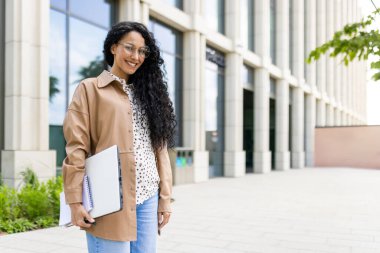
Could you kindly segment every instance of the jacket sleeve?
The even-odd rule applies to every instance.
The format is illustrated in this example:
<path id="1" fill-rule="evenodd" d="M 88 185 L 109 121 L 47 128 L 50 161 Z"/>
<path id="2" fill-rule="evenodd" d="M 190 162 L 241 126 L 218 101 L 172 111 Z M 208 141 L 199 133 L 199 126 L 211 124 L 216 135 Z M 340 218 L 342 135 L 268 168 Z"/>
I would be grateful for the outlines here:
<path id="1" fill-rule="evenodd" d="M 171 212 L 171 206 L 172 182 L 172 173 L 169 156 L 168 153 L 166 145 L 164 148 L 160 149 L 157 153 L 157 165 L 159 176 L 160 176 L 159 195 L 158 212 Z"/>
<path id="2" fill-rule="evenodd" d="M 67 156 L 64 160 L 62 169 L 63 175 L 64 190 L 67 204 L 82 202 L 82 187 L 85 170 L 85 159 L 87 158 L 90 148 L 90 128 L 89 117 L 88 102 L 85 87 L 83 83 L 78 85 L 78 86 L 73 96 L 72 102 L 69 106 L 64 120 L 63 127 L 64 136 L 66 141 L 66 152 Z"/>

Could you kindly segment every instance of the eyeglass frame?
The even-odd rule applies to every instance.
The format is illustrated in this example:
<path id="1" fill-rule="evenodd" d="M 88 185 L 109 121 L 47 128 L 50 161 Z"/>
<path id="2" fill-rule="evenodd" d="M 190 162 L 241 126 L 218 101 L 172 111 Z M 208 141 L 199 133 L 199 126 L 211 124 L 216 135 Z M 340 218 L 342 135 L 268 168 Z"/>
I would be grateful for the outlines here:
<path id="1" fill-rule="evenodd" d="M 138 56 L 145 59 L 148 58 L 151 52 L 149 47 L 147 46 L 138 48 L 138 50 L 133 44 L 127 43 L 118 42 L 119 45 L 123 46 L 124 50 L 130 55 L 134 54 L 136 51 L 137 49 L 138 54 Z M 139 50 L 144 49 L 145 49 L 145 51 L 142 56 L 141 53 L 142 51 Z M 131 48 L 128 48 L 129 47 Z"/>

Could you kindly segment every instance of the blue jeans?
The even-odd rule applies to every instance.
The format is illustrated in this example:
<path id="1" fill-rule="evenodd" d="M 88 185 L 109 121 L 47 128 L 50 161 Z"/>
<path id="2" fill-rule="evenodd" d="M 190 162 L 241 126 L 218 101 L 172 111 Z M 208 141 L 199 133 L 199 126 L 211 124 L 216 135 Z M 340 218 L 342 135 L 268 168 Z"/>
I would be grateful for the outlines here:
<path id="1" fill-rule="evenodd" d="M 158 225 L 157 215 L 158 201 L 158 194 L 156 193 L 155 195 L 142 203 L 136 206 L 137 224 L 137 241 L 125 242 L 108 240 L 93 236 L 89 233 L 86 233 L 88 249 L 89 253 L 156 253 L 156 244 Z"/>

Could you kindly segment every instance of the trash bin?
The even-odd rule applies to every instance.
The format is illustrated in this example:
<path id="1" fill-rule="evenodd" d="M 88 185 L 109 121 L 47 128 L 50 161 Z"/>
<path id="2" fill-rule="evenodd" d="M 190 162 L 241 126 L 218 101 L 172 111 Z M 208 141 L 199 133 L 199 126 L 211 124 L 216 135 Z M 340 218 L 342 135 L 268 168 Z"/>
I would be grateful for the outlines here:
<path id="1" fill-rule="evenodd" d="M 193 150 L 189 148 L 183 147 L 177 147 L 169 151 L 169 155 L 172 169 L 173 180 L 173 184 L 176 185 L 184 184 L 189 183 L 193 183 L 194 181 L 193 155 Z"/>

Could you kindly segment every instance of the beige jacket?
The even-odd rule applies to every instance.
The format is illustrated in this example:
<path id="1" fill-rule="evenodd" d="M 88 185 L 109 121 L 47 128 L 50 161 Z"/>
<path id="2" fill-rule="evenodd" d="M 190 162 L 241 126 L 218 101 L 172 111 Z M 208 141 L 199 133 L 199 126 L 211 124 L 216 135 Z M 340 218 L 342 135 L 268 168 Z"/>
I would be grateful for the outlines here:
<path id="1" fill-rule="evenodd" d="M 77 203 L 82 201 L 82 187 L 85 159 L 92 154 L 95 154 L 113 145 L 118 145 L 120 154 L 123 196 L 123 209 L 119 212 L 101 217 L 96 219 L 96 225 L 87 230 L 94 235 L 105 239 L 121 241 L 129 241 L 136 240 L 136 177 L 133 138 L 132 111 L 128 97 L 119 84 L 105 70 L 96 78 L 84 79 L 78 86 L 74 94 L 66 115 L 63 126 L 64 135 L 67 143 L 66 148 L 67 157 L 63 160 L 63 171 L 64 189 L 67 203 Z M 156 153 L 157 168 L 160 178 L 158 212 L 171 212 L 170 201 L 172 186 L 172 173 L 167 149 L 165 148 Z"/>

